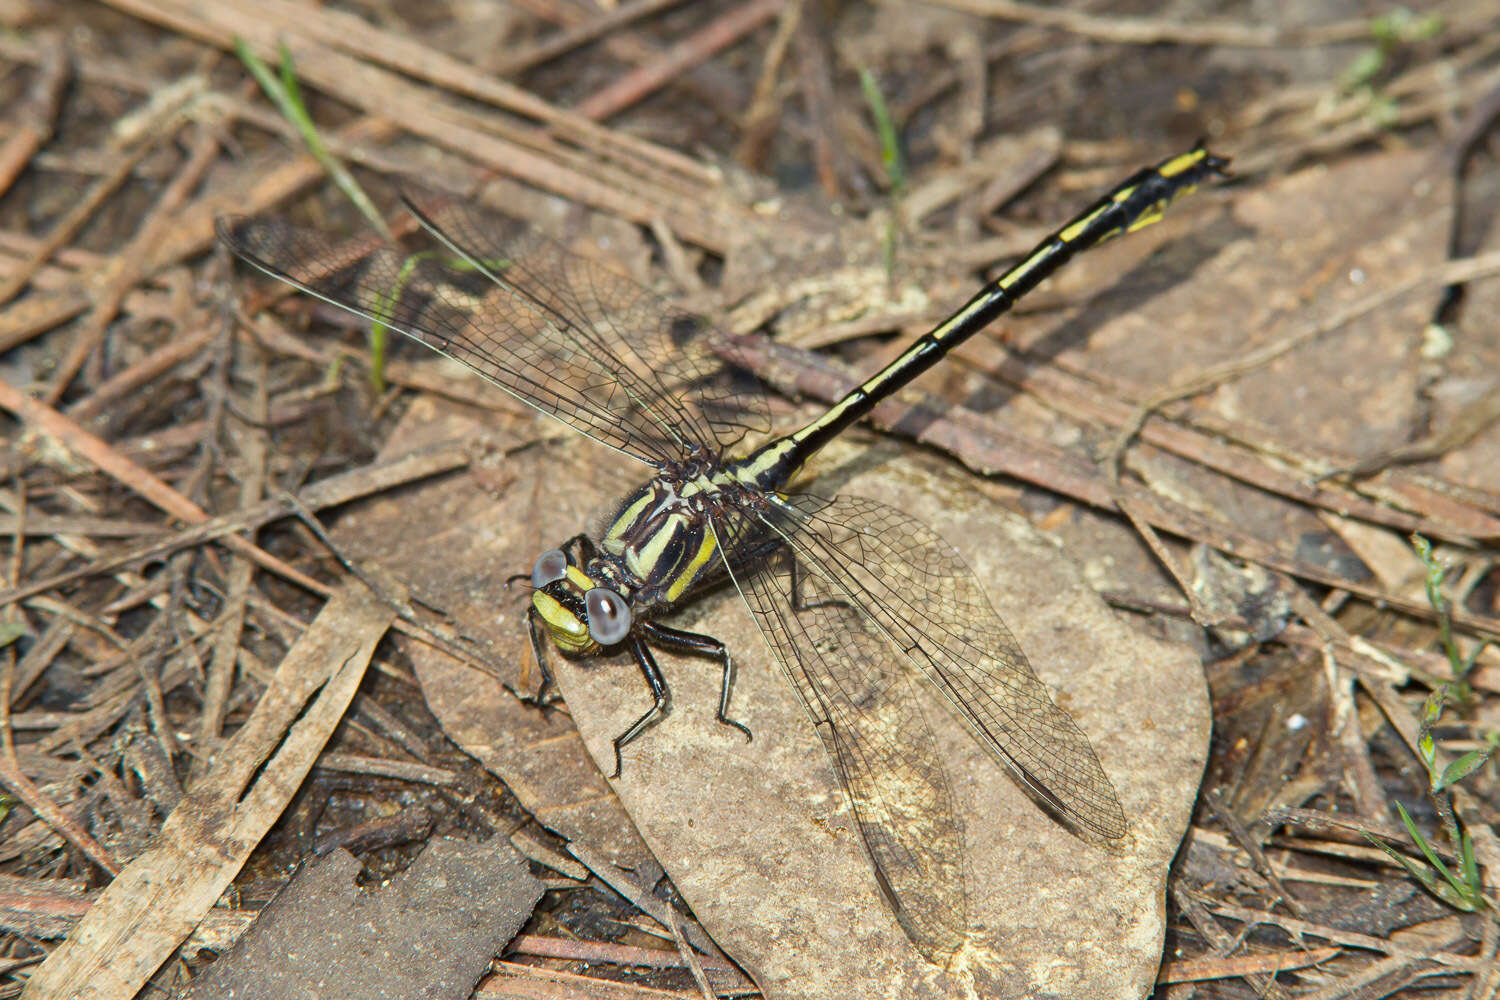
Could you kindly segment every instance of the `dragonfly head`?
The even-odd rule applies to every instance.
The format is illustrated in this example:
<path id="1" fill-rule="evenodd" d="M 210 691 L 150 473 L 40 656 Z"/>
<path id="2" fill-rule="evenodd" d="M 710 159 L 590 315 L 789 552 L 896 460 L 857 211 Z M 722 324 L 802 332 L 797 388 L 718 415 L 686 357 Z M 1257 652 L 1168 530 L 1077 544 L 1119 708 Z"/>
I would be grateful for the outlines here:
<path id="1" fill-rule="evenodd" d="M 630 634 L 633 622 L 630 603 L 616 590 L 601 585 L 560 548 L 543 552 L 532 569 L 533 608 L 545 624 L 555 643 L 566 653 L 584 655 L 621 642 Z"/>

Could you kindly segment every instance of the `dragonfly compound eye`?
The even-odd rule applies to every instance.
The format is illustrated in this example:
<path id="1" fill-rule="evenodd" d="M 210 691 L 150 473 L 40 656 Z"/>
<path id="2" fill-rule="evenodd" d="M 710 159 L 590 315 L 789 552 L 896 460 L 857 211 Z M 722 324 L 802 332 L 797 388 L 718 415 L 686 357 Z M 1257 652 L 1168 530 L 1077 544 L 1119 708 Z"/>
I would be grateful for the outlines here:
<path id="1" fill-rule="evenodd" d="M 565 577 L 568 565 L 567 557 L 561 550 L 553 549 L 542 553 L 537 560 L 531 574 L 531 582 L 534 589 L 540 589 L 548 584 L 558 581 Z"/>
<path id="2" fill-rule="evenodd" d="M 621 596 L 615 592 L 604 588 L 594 588 L 587 592 L 585 599 L 589 632 L 592 638 L 602 646 L 613 645 L 621 641 L 629 634 L 632 623 L 632 615 L 629 607 Z"/>

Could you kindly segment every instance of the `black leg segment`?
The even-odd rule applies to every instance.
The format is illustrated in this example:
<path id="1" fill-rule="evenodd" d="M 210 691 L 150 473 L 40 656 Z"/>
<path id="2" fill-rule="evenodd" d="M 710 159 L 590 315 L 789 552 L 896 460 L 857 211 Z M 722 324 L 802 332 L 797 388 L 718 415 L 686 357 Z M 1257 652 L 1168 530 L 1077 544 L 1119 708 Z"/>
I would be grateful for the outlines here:
<path id="1" fill-rule="evenodd" d="M 616 765 L 611 778 L 619 778 L 622 768 L 622 748 L 634 739 L 666 711 L 670 698 L 670 690 L 649 648 L 638 634 L 632 634 L 629 640 L 632 655 L 651 689 L 653 697 L 653 706 L 613 740 Z"/>
<path id="2" fill-rule="evenodd" d="M 527 612 L 527 626 L 530 645 L 541 676 L 541 681 L 535 695 L 518 695 L 524 703 L 531 704 L 546 711 L 555 686 L 546 656 L 546 641 L 542 634 L 544 627 L 539 614 L 533 605 Z"/>
<path id="3" fill-rule="evenodd" d="M 743 733 L 747 741 L 753 738 L 751 731 L 743 724 L 729 717 L 728 713 L 734 676 L 733 661 L 724 643 L 714 637 L 680 630 L 654 622 L 647 621 L 638 624 L 637 632 L 659 647 L 700 654 L 717 659 L 722 667 L 721 695 L 716 720 Z"/>
<path id="4" fill-rule="evenodd" d="M 824 607 L 838 606 L 847 608 L 852 607 L 849 602 L 833 597 L 823 600 L 804 602 L 801 593 L 800 572 L 795 554 L 788 549 L 783 549 L 780 558 L 784 560 L 788 581 L 788 590 L 791 605 L 794 611 L 799 612 Z"/>

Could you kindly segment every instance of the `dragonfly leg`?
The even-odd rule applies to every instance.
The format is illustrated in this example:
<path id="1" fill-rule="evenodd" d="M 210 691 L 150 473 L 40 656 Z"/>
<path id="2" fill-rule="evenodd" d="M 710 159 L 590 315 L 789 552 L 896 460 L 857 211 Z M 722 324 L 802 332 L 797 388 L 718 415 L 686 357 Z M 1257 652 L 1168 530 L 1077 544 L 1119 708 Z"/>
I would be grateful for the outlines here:
<path id="1" fill-rule="evenodd" d="M 791 607 L 794 611 L 799 612 L 830 606 L 852 607 L 849 602 L 833 597 L 821 600 L 804 601 L 801 593 L 800 572 L 797 559 L 793 553 L 788 550 L 783 550 L 782 558 L 785 564 L 788 581 L 788 589 Z"/>
<path id="2" fill-rule="evenodd" d="M 522 702 L 547 711 L 555 697 L 555 682 L 549 667 L 546 654 L 546 641 L 542 633 L 545 627 L 536 609 L 533 607 L 528 610 L 527 621 L 528 636 L 533 655 L 541 675 L 541 682 L 534 695 L 517 694 Z"/>
<path id="3" fill-rule="evenodd" d="M 725 644 L 714 637 L 676 629 L 654 622 L 643 622 L 637 627 L 641 634 L 658 646 L 712 657 L 720 662 L 722 669 L 720 701 L 716 715 L 717 721 L 743 733 L 748 741 L 754 737 L 747 726 L 729 717 L 728 712 L 734 678 L 733 661 Z"/>
<path id="4" fill-rule="evenodd" d="M 612 778 L 619 778 L 622 768 L 622 748 L 634 739 L 666 712 L 670 698 L 670 691 L 665 679 L 648 646 L 638 635 L 631 635 L 631 652 L 651 689 L 653 697 L 653 706 L 613 740 L 616 763 Z"/>

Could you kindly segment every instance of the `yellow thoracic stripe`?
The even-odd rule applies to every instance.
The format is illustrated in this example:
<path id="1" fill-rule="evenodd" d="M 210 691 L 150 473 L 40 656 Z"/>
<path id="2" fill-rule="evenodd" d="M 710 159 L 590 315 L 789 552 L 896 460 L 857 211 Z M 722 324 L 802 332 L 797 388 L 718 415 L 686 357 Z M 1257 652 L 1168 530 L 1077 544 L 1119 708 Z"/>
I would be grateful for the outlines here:
<path id="1" fill-rule="evenodd" d="M 648 492 L 641 496 L 627 508 L 621 511 L 610 526 L 603 541 L 605 548 L 612 548 L 611 542 L 617 541 L 622 535 L 624 530 L 635 524 L 650 503 L 654 502 L 655 497 Z"/>
<path id="2" fill-rule="evenodd" d="M 666 591 L 666 599 L 671 603 L 679 599 L 717 550 L 717 543 L 713 531 L 704 531 L 699 549 Z"/>
<path id="3" fill-rule="evenodd" d="M 668 545 L 683 526 L 682 518 L 674 516 L 667 519 L 640 549 L 627 552 L 627 562 L 630 568 L 641 580 L 654 579 L 662 569 L 660 565 Z"/>

